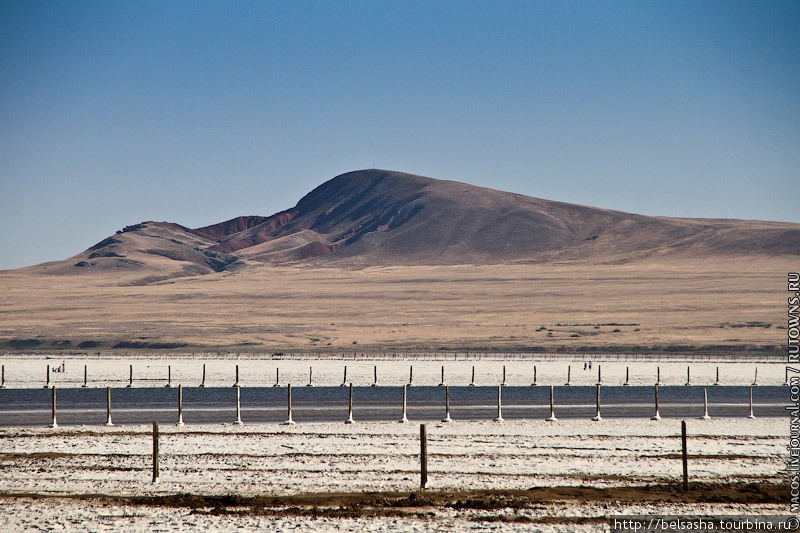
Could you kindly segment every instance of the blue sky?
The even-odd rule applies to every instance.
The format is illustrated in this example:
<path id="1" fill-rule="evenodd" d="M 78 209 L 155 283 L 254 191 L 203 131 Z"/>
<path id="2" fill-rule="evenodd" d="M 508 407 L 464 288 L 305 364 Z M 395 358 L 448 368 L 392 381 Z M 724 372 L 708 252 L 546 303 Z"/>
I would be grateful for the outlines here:
<path id="1" fill-rule="evenodd" d="M 502 189 L 537 197 L 655 215 L 800 221 L 800 3 L 719 1 L 547 2 L 543 1 L 185 2 L 48 2 L 5 0 L 0 9 L 0 269 L 68 258 L 126 225 L 145 220 L 169 220 L 195 228 L 245 214 L 268 215 L 291 206 L 312 188 L 342 172 L 364 168 L 386 168 Z"/>

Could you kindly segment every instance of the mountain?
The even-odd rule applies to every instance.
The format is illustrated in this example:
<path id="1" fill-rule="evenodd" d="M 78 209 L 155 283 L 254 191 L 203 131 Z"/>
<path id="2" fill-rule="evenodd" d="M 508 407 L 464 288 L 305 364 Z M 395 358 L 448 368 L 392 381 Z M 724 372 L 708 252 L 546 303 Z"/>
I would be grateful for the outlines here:
<path id="1" fill-rule="evenodd" d="M 343 174 L 327 181 L 303 197 L 294 207 L 270 216 L 244 216 L 196 229 L 165 222 L 144 222 L 127 227 L 67 261 L 47 264 L 45 268 L 62 272 L 89 272 L 97 269 L 139 272 L 144 283 L 182 276 L 234 271 L 246 265 L 302 262 L 361 266 L 403 264 L 487 264 L 520 262 L 575 261 L 626 262 L 646 258 L 693 256 L 800 255 L 800 224 L 775 222 L 652 217 L 540 199 L 466 184 L 383 170 L 362 170 Z"/>

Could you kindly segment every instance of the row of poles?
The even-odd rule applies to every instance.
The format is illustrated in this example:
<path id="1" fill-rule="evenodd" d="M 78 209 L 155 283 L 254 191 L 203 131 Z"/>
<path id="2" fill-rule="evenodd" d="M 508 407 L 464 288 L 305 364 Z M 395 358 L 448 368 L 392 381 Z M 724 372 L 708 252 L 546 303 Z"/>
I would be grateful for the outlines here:
<path id="1" fill-rule="evenodd" d="M 428 481 L 428 469 L 427 432 L 427 428 L 426 424 L 420 424 L 420 489 L 426 489 Z M 688 460 L 687 431 L 686 420 L 681 420 L 681 448 L 682 470 L 682 488 L 685 493 L 689 488 L 688 479 Z M 155 431 L 157 431 L 157 423 L 154 423 L 154 439 L 157 438 Z M 154 455 L 154 465 L 157 465 L 157 459 Z M 156 474 L 154 470 L 154 483 L 157 479 Z M 157 449 L 157 444 L 154 444 L 154 449 Z"/>
<path id="2" fill-rule="evenodd" d="M 427 437 L 427 428 L 426 424 L 420 424 L 420 489 L 426 489 L 428 481 L 428 460 Z M 688 458 L 687 433 L 686 420 L 681 420 L 681 448 L 682 470 L 682 488 L 685 493 L 689 488 L 688 481 Z M 158 482 L 160 477 L 160 456 L 159 445 L 160 431 L 158 422 L 154 421 L 152 426 L 153 474 L 152 479 L 153 483 Z"/>
<path id="3" fill-rule="evenodd" d="M 427 428 L 426 424 L 420 424 L 420 489 L 426 489 L 428 481 L 428 461 L 427 438 Z M 682 488 L 685 493 L 689 490 L 687 431 L 686 420 L 681 420 L 681 449 L 682 471 Z M 157 423 L 154 423 L 154 431 L 156 431 Z M 158 462 L 154 455 L 154 465 Z M 153 481 L 157 481 L 157 477 L 154 477 Z M 157 438 L 154 432 L 154 439 Z"/>
<path id="4" fill-rule="evenodd" d="M 50 366 L 47 364 L 45 384 L 42 388 L 49 388 L 56 385 L 51 383 Z M 1 365 L 0 370 L 0 388 L 5 388 L 5 365 Z M 129 365 L 129 378 L 127 388 L 133 387 L 134 379 L 133 365 Z M 165 387 L 172 387 L 172 378 L 171 365 L 168 365 L 166 383 Z M 375 387 L 379 386 L 377 365 L 373 367 L 374 380 L 370 386 Z M 687 365 L 685 386 L 691 386 L 691 368 Z M 88 365 L 84 365 L 84 377 L 82 387 L 88 387 Z M 202 369 L 201 388 L 206 386 L 206 365 L 204 364 Z M 598 364 L 597 373 L 597 385 L 602 385 L 602 367 Z M 235 367 L 235 379 L 233 387 L 239 386 L 239 367 L 238 363 Z M 347 366 L 344 366 L 343 380 L 340 386 L 344 387 L 348 384 Z M 568 365 L 565 386 L 571 385 L 571 365 Z M 534 364 L 532 386 L 538 386 L 537 368 Z M 623 386 L 630 386 L 630 374 L 629 367 L 626 367 L 626 374 Z M 313 387 L 313 367 L 309 367 L 309 379 L 306 386 Z M 280 387 L 280 369 L 276 367 L 276 380 L 272 387 Z M 409 378 L 407 386 L 414 386 L 413 377 L 413 364 L 409 370 Z M 445 367 L 441 366 L 441 380 L 438 386 L 445 386 Z M 503 364 L 501 386 L 506 386 L 506 366 Z M 656 385 L 662 385 L 660 367 L 657 367 L 656 378 Z M 758 386 L 758 368 L 755 367 L 752 386 Z M 713 386 L 721 385 L 719 367 L 716 367 L 716 379 Z M 475 379 L 475 366 L 472 366 L 472 376 L 469 386 L 476 386 Z M 788 368 L 786 368 L 784 386 L 789 386 Z"/>
<path id="5" fill-rule="evenodd" d="M 287 390 L 287 418 L 282 424 L 291 425 L 296 424 L 293 418 L 292 385 L 288 383 Z M 113 426 L 112 415 L 112 402 L 111 387 L 106 387 L 106 405 L 107 417 L 106 426 Z M 235 425 L 242 425 L 241 394 L 241 387 L 236 384 L 236 416 Z M 177 426 L 184 426 L 183 413 L 183 386 L 178 384 L 178 415 Z M 453 421 L 451 414 L 449 386 L 445 385 L 445 415 L 441 422 L 448 423 Z M 555 403 L 554 386 L 550 385 L 549 397 L 550 413 L 545 420 L 551 422 L 557 421 L 555 414 Z M 353 412 L 353 385 L 352 382 L 349 386 L 348 409 L 348 416 L 344 423 L 349 424 L 355 423 Z M 50 427 L 57 428 L 57 390 L 55 385 L 52 389 L 52 420 Z M 408 423 L 407 410 L 407 385 L 403 385 L 402 394 L 402 416 L 398 423 Z M 497 390 L 497 414 L 493 421 L 497 422 L 503 422 L 502 407 L 502 386 L 498 385 Z M 655 421 L 661 420 L 659 409 L 659 386 L 657 383 L 654 387 L 654 403 L 655 411 L 651 419 Z M 593 421 L 601 421 L 601 385 L 597 384 L 596 389 L 596 412 Z M 701 419 L 707 420 L 711 418 L 709 415 L 707 389 L 703 388 L 704 413 Z M 749 391 L 749 413 L 747 418 L 754 419 L 753 406 L 753 387 Z"/>

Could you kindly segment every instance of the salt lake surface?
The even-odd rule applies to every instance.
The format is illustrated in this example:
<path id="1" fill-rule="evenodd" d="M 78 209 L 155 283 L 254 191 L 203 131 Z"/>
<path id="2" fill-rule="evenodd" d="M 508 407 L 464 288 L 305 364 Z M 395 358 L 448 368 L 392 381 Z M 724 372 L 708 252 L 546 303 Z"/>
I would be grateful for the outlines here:
<path id="1" fill-rule="evenodd" d="M 785 406 L 789 404 L 789 386 L 688 386 L 672 385 L 659 387 L 659 414 L 663 417 L 701 417 L 704 413 L 704 390 L 707 394 L 709 415 L 713 417 L 746 417 L 750 412 L 750 390 L 753 395 L 753 414 L 758 417 L 787 417 Z M 112 415 L 114 424 L 175 423 L 178 418 L 178 387 L 173 387 L 112 388 Z M 293 419 L 297 422 L 343 422 L 348 416 L 349 388 L 336 386 L 292 387 Z M 51 422 L 52 389 L 0 388 L 0 426 L 45 426 Z M 183 421 L 188 424 L 229 423 L 236 419 L 236 387 L 183 387 Z M 58 421 L 59 425 L 104 424 L 106 420 L 106 387 L 72 387 L 57 389 Z M 655 386 L 601 386 L 601 414 L 603 418 L 648 418 L 654 415 Z M 402 417 L 402 386 L 353 387 L 353 416 L 356 421 L 397 421 Z M 287 387 L 240 387 L 242 418 L 245 423 L 280 423 L 287 419 Z M 451 419 L 467 421 L 493 420 L 497 415 L 498 386 L 449 386 Z M 543 419 L 550 415 L 549 386 L 503 386 L 502 391 L 502 417 L 510 420 Z M 554 386 L 555 413 L 558 418 L 592 418 L 596 413 L 596 386 Z M 407 418 L 412 421 L 438 421 L 445 416 L 445 386 L 415 386 L 407 388 Z"/>

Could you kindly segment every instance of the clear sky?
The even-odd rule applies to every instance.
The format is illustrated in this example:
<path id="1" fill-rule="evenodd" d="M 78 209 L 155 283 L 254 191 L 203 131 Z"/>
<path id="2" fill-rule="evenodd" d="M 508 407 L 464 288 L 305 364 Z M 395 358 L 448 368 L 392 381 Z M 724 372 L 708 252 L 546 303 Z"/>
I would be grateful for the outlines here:
<path id="1" fill-rule="evenodd" d="M 358 1 L 112 2 L 5 0 L 0 3 L 0 269 L 68 258 L 128 224 L 161 219 L 197 227 L 242 215 L 268 215 L 291 206 L 314 187 L 340 173 L 373 166 L 465 182 L 538 197 L 654 215 L 800 221 L 800 1 L 748 1 Z"/>

